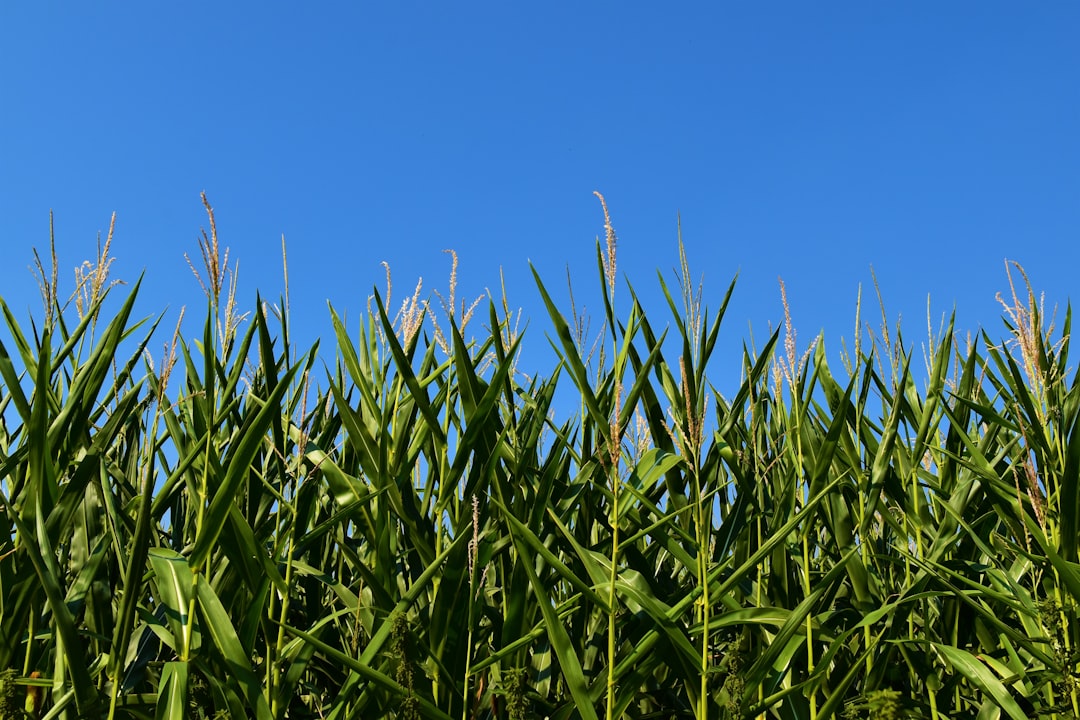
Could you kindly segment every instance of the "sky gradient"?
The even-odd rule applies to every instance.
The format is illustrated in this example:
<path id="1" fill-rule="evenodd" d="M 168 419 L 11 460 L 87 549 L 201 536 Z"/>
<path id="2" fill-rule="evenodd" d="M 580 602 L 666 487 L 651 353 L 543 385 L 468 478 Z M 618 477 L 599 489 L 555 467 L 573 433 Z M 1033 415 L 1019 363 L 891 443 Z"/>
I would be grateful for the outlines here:
<path id="1" fill-rule="evenodd" d="M 830 355 L 853 333 L 857 288 L 869 292 L 863 318 L 880 325 L 869 272 L 874 267 L 891 320 L 902 314 L 910 346 L 925 339 L 927 295 L 936 317 L 957 307 L 960 327 L 1002 333 L 995 292 L 1007 290 L 1004 260 L 1020 261 L 1049 305 L 1064 305 L 1076 290 L 1080 203 L 1080 3 L 947 2 L 689 3 L 664 8 L 654 3 L 321 3 L 315 8 L 289 3 L 146 4 L 104 8 L 58 3 L 6 3 L 0 11 L 0 213 L 5 262 L 0 266 L 0 293 L 20 317 L 40 313 L 30 248 L 47 249 L 49 213 L 53 209 L 63 282 L 117 213 L 114 275 L 131 281 L 145 271 L 141 314 L 201 307 L 201 292 L 185 262 L 206 222 L 198 194 L 205 190 L 216 211 L 221 240 L 240 263 L 240 303 L 281 293 L 281 235 L 288 244 L 293 321 L 303 339 L 330 341 L 327 302 L 356 319 L 390 263 L 397 302 L 423 276 L 425 289 L 446 290 L 450 247 L 459 254 L 459 295 L 497 292 L 502 267 L 511 303 L 532 320 L 527 351 L 537 367 L 551 367 L 545 314 L 530 273 L 530 261 L 560 299 L 569 265 L 578 301 L 597 313 L 595 244 L 604 220 L 594 189 L 605 193 L 619 239 L 618 266 L 646 301 L 654 324 L 664 325 L 655 274 L 677 266 L 677 217 L 694 274 L 704 274 L 706 304 L 715 310 L 735 273 L 740 274 L 718 352 L 735 362 L 751 325 L 759 342 L 783 318 L 777 279 L 784 278 L 801 347 L 823 328 Z"/>

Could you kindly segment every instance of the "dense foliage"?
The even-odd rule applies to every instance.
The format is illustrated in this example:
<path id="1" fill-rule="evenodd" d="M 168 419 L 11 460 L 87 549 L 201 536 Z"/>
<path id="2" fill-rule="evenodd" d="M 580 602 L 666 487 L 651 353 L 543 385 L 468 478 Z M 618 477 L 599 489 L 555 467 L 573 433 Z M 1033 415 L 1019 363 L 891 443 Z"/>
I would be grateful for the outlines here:
<path id="1" fill-rule="evenodd" d="M 1006 302 L 1006 338 L 957 339 L 949 325 L 915 358 L 888 328 L 845 354 L 845 373 L 833 373 L 821 343 L 799 358 L 790 325 L 758 350 L 744 349 L 742 386 L 725 399 L 705 376 L 724 314 L 705 311 L 684 263 L 668 317 L 656 325 L 616 277 L 613 230 L 598 253 L 606 321 L 596 350 L 572 307 L 564 317 L 537 276 L 561 363 L 549 376 L 528 378 L 517 371 L 521 339 L 505 302 L 487 304 L 485 333 L 469 335 L 480 322 L 450 294 L 440 313 L 414 296 L 390 314 L 378 294 L 355 330 L 332 314 L 335 348 L 299 350 L 290 342 L 287 300 L 238 314 L 227 261 L 221 261 L 212 213 L 202 244 L 208 309 L 198 338 L 175 333 L 165 358 L 149 359 L 157 322 L 132 320 L 138 284 L 119 305 L 110 298 L 107 249 L 80 276 L 76 303 L 61 302 L 55 278 L 39 265 L 46 311 L 26 327 L 2 304 L 8 334 L 0 348 L 0 697 L 2 717 L 507 718 L 1064 718 L 1078 715 L 1080 391 L 1068 365 L 1070 317 L 1055 335 L 1029 291 Z M 560 420 L 556 388 L 572 389 L 581 409 Z M 625 318 L 612 310 L 615 291 L 627 293 Z"/>

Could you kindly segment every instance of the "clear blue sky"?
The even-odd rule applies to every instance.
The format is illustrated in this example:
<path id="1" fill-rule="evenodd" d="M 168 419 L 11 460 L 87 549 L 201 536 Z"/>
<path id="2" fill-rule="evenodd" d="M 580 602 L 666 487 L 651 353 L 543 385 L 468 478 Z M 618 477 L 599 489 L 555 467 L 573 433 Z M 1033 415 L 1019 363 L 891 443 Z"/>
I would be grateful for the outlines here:
<path id="1" fill-rule="evenodd" d="M 569 263 L 579 299 L 596 311 L 594 240 L 604 232 L 595 190 L 605 192 L 619 236 L 619 267 L 647 300 L 657 304 L 655 272 L 675 267 L 677 212 L 693 269 L 705 274 L 706 302 L 715 308 L 734 273 L 741 273 L 720 351 L 736 361 L 750 322 L 759 338 L 782 317 L 777 276 L 786 282 L 802 346 L 824 327 L 831 352 L 853 331 L 855 291 L 875 267 L 891 316 L 903 313 L 909 341 L 923 340 L 927 294 L 939 313 L 958 306 L 961 327 L 1001 329 L 994 293 L 1005 288 L 1004 259 L 1020 260 L 1052 305 L 1076 295 L 1080 232 L 1080 5 L 1074 2 L 957 2 L 479 3 L 5 3 L 0 12 L 0 292 L 18 313 L 37 306 L 30 247 L 47 248 L 49 208 L 54 209 L 62 275 L 91 254 L 95 237 L 118 212 L 114 274 L 131 280 L 146 269 L 142 312 L 200 306 L 200 292 L 184 260 L 206 222 L 198 195 L 205 190 L 216 209 L 222 241 L 240 261 L 240 301 L 281 293 L 280 236 L 288 240 L 294 323 L 311 337 L 327 334 L 327 300 L 356 319 L 373 285 L 383 286 L 382 261 L 392 266 L 398 300 L 422 275 L 427 288 L 445 289 L 450 247 L 460 253 L 460 294 L 497 290 L 499 267 L 505 268 L 511 302 L 532 317 L 530 352 L 545 353 L 546 318 L 527 267 L 531 260 L 561 297 Z"/>

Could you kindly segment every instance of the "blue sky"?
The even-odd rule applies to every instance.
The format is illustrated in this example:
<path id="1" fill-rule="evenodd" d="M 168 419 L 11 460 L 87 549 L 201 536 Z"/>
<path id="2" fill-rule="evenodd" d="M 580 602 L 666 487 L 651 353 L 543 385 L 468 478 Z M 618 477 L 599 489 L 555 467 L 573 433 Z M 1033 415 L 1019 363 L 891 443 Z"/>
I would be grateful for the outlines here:
<path id="1" fill-rule="evenodd" d="M 545 315 L 529 271 L 531 261 L 561 298 L 569 264 L 578 300 L 598 313 L 594 244 L 604 225 L 594 189 L 605 193 L 619 237 L 619 266 L 664 324 L 655 275 L 677 265 L 676 219 L 679 212 L 692 269 L 705 275 L 705 302 L 715 309 L 735 272 L 740 274 L 719 352 L 735 363 L 751 324 L 760 340 L 782 317 L 777 278 L 784 278 L 802 346 L 823 328 L 830 352 L 853 333 L 855 295 L 874 267 L 891 317 L 902 314 L 911 345 L 925 337 L 927 295 L 938 314 L 958 307 L 960 327 L 1001 329 L 995 292 L 1006 289 L 1005 258 L 1023 262 L 1036 288 L 1063 307 L 1076 288 L 1080 217 L 1080 4 L 1068 2 L 836 2 L 821 3 L 350 3 L 6 3 L 0 11 L 0 207 L 5 262 L 0 267 L 0 292 L 17 313 L 38 308 L 30 247 L 47 248 L 49 209 L 54 210 L 62 276 L 92 253 L 96 236 L 117 212 L 114 275 L 132 280 L 145 269 L 144 314 L 200 305 L 201 293 L 184 260 L 206 222 L 198 195 L 205 190 L 215 208 L 222 242 L 240 262 L 240 300 L 249 306 L 257 289 L 273 299 L 282 291 L 280 237 L 288 242 L 293 319 L 302 336 L 329 339 L 327 301 L 356 319 L 389 262 L 398 299 L 423 276 L 426 288 L 446 289 L 450 247 L 460 255 L 459 295 L 496 291 L 503 267 L 511 301 L 533 319 L 528 347 L 537 367 L 548 365 Z"/>

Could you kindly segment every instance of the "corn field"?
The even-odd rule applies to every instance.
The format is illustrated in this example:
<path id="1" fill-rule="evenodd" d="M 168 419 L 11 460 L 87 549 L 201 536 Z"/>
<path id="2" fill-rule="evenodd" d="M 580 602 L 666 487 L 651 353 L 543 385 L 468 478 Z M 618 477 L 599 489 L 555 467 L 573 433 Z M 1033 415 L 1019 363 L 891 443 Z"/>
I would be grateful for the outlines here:
<path id="1" fill-rule="evenodd" d="M 1080 387 L 1068 363 L 1071 313 L 1056 330 L 1024 277 L 1003 298 L 1004 332 L 961 339 L 950 321 L 915 354 L 895 327 L 862 336 L 830 367 L 822 340 L 800 353 L 789 320 L 758 349 L 742 346 L 742 383 L 726 398 L 707 377 L 734 282 L 715 311 L 708 309 L 685 264 L 663 290 L 669 308 L 652 319 L 615 271 L 615 237 L 605 205 L 605 240 L 597 248 L 602 331 L 589 337 L 575 308 L 559 308 L 536 275 L 551 330 L 527 335 L 536 346 L 554 346 L 559 361 L 547 376 L 527 377 L 518 366 L 525 335 L 505 299 L 455 308 L 454 282 L 441 308 L 412 295 L 396 313 L 379 292 L 354 326 L 332 309 L 333 346 L 297 347 L 291 339 L 287 295 L 242 311 L 208 203 L 210 229 L 199 242 L 206 308 L 193 338 L 134 314 L 140 284 L 119 288 L 108 277 L 108 245 L 81 272 L 71 301 L 39 259 L 43 314 L 21 321 L 0 301 L 6 328 L 0 356 L 0 718 L 400 718 L 405 719 L 824 718 L 1077 718 L 1079 698 Z"/>

